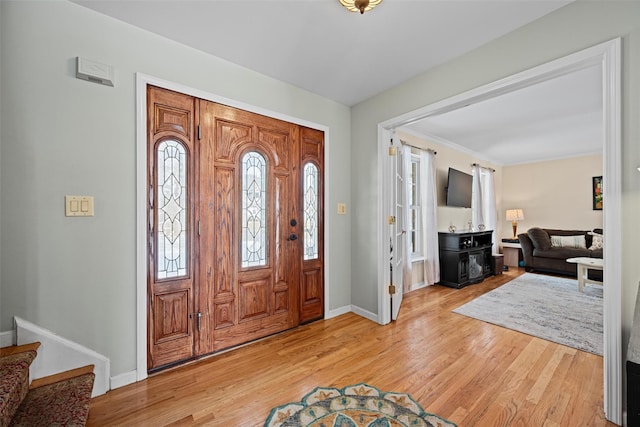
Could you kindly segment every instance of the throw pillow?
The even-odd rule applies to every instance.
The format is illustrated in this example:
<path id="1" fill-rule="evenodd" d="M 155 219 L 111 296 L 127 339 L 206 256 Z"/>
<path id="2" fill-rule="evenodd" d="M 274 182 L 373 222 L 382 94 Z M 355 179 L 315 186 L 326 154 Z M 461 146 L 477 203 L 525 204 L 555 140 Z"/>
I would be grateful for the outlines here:
<path id="1" fill-rule="evenodd" d="M 589 246 L 589 250 L 592 250 L 603 249 L 603 235 L 593 232 L 589 232 L 589 233 L 592 237 L 592 243 L 590 247 Z"/>
<path id="2" fill-rule="evenodd" d="M 551 243 L 551 247 L 560 247 L 581 248 L 586 249 L 586 244 L 585 235 L 564 236 L 550 235 Z"/>
<path id="3" fill-rule="evenodd" d="M 542 229 L 537 227 L 533 227 L 528 230 L 527 233 L 533 244 L 535 249 L 542 250 L 548 250 L 552 246 L 550 240 L 549 235 L 546 231 Z"/>

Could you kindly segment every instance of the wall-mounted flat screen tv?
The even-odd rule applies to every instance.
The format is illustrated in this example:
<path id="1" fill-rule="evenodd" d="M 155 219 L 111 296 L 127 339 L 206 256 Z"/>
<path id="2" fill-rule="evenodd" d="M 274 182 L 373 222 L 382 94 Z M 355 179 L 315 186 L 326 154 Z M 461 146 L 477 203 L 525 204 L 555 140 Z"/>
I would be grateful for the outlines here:
<path id="1" fill-rule="evenodd" d="M 470 208 L 471 206 L 472 192 L 472 175 L 462 172 L 452 168 L 449 168 L 448 173 L 448 181 L 446 189 L 446 205 L 448 206 Z"/>

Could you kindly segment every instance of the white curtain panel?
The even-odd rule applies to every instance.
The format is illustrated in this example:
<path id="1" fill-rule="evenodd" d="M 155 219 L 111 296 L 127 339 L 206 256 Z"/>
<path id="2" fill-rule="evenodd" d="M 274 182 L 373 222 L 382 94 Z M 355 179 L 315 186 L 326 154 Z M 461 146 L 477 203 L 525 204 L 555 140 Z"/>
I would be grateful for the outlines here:
<path id="1" fill-rule="evenodd" d="M 437 203 L 436 172 L 434 162 L 435 156 L 434 152 L 421 150 L 420 157 L 421 170 L 423 174 L 420 190 L 420 196 L 422 211 L 422 234 L 423 250 L 425 259 L 424 264 L 424 278 L 426 285 L 432 285 L 440 281 L 439 249 L 438 240 L 437 215 Z"/>
<path id="2" fill-rule="evenodd" d="M 484 200 L 481 175 L 481 168 L 477 165 L 472 165 L 472 201 L 471 205 L 472 211 L 472 221 L 473 229 L 477 231 L 478 230 L 478 226 L 482 224 L 486 226 L 483 216 L 483 200 Z"/>
<path id="3" fill-rule="evenodd" d="M 476 165 L 475 164 L 472 168 L 472 174 L 473 178 L 472 185 L 472 221 L 475 231 L 479 230 L 479 225 L 483 224 L 486 230 L 493 230 L 492 239 L 493 245 L 492 249 L 493 253 L 497 253 L 497 215 L 494 176 L 494 170 Z"/>
<path id="4" fill-rule="evenodd" d="M 412 259 L 411 261 L 412 248 L 410 236 L 407 232 L 411 224 L 411 212 L 409 204 L 411 188 L 411 147 L 407 145 L 403 145 L 401 151 L 401 163 L 402 191 L 402 221 L 401 225 L 403 230 L 403 250 L 404 254 L 403 271 L 403 290 L 407 292 L 410 290 L 412 282 Z"/>

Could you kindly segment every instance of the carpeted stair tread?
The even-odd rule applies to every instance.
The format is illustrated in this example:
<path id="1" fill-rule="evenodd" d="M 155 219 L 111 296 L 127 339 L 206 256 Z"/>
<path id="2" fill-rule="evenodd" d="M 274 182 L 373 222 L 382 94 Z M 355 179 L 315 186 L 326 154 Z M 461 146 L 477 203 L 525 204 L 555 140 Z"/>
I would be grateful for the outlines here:
<path id="1" fill-rule="evenodd" d="M 23 401 L 9 426 L 84 426 L 87 421 L 92 390 L 95 377 L 94 373 L 88 373 L 80 376 L 31 389 Z"/>
<path id="2" fill-rule="evenodd" d="M 30 351 L 37 351 L 40 345 L 40 342 L 34 342 L 26 344 L 18 345 L 14 345 L 0 348 L 0 357 L 23 352 Z"/>
<path id="3" fill-rule="evenodd" d="M 4 427 L 8 425 L 25 397 L 28 393 L 29 389 L 29 368 L 36 355 L 36 351 L 30 350 L 7 355 L 0 357 L 0 426 Z"/>

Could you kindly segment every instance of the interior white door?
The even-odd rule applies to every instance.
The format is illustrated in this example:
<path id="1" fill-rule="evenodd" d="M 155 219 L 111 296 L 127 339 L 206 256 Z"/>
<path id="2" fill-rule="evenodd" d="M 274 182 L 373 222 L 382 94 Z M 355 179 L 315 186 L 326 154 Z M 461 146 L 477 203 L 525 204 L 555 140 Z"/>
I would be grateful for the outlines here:
<path id="1" fill-rule="evenodd" d="M 393 164 L 393 185 L 392 210 L 394 219 L 390 225 L 390 238 L 391 246 L 390 251 L 391 255 L 390 260 L 391 296 L 391 319 L 395 321 L 398 317 L 403 297 L 403 270 L 406 232 L 404 217 L 405 202 L 404 198 L 405 176 L 403 169 L 403 149 L 397 149 L 395 153 Z"/>

